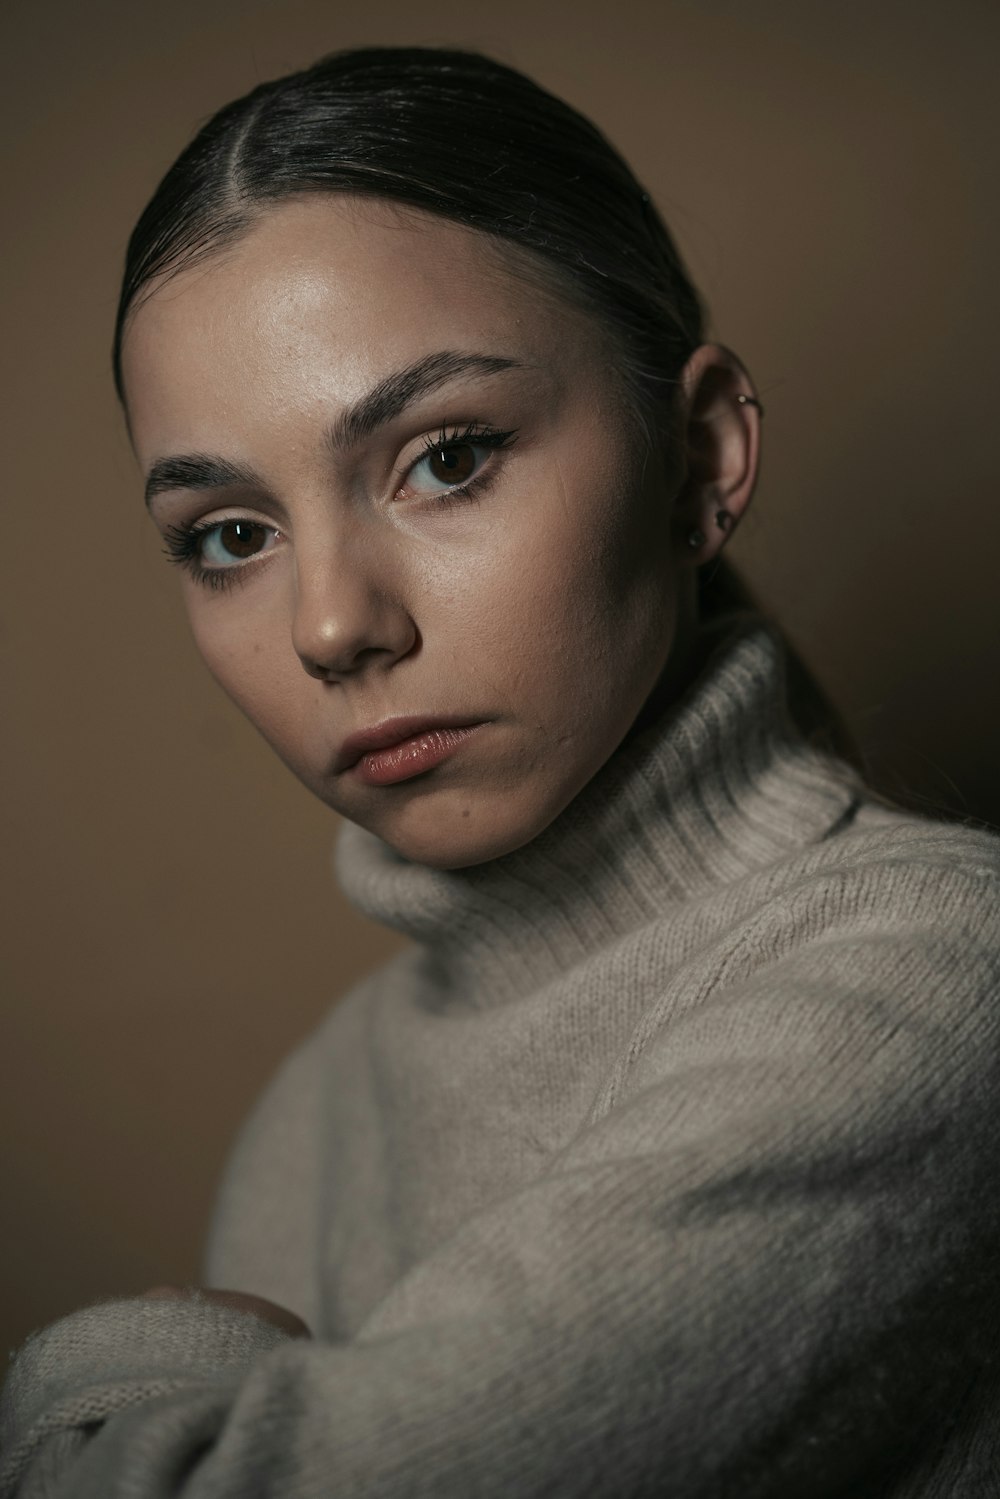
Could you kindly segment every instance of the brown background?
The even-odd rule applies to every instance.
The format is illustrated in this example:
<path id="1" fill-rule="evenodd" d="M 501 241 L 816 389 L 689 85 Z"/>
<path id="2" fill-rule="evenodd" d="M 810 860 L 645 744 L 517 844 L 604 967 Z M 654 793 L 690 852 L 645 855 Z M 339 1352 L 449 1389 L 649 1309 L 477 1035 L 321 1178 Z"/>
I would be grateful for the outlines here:
<path id="1" fill-rule="evenodd" d="M 997 574 L 1000 563 L 995 335 L 997 288 L 998 9 L 991 3 L 773 0 L 545 5 L 544 0 L 254 4 L 247 0 L 7 3 L 2 40 L 6 211 L 3 582 L 5 864 L 0 1115 L 4 1215 L 0 1345 L 96 1297 L 196 1278 L 203 1230 L 225 1151 L 240 1119 L 278 1060 L 348 985 L 397 945 L 344 906 L 328 868 L 336 820 L 297 785 L 212 685 L 190 646 L 174 587 L 147 523 L 107 373 L 107 352 L 124 240 L 155 181 L 201 119 L 252 84 L 347 44 L 417 42 L 475 46 L 522 67 L 595 118 L 625 153 L 664 210 L 713 309 L 716 334 L 743 353 L 767 401 L 764 481 L 731 552 L 839 702 L 882 775 L 958 812 L 999 824 Z"/>

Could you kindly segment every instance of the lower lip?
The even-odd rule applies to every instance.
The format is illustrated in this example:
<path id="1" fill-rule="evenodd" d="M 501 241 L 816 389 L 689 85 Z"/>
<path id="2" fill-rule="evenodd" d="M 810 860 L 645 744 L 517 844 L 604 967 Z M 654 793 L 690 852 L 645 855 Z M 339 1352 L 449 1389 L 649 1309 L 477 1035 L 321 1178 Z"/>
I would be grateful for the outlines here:
<path id="1" fill-rule="evenodd" d="M 358 778 L 370 785 L 388 785 L 408 779 L 427 771 L 443 761 L 466 739 L 485 725 L 476 724 L 455 728 L 429 730 L 384 749 L 364 754 L 351 768 Z"/>

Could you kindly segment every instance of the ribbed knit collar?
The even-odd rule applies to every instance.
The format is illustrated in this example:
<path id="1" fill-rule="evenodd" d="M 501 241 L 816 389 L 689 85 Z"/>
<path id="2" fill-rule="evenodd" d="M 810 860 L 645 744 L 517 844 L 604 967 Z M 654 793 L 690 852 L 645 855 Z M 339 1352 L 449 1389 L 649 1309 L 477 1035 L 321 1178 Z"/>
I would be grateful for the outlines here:
<path id="1" fill-rule="evenodd" d="M 574 965 L 618 936 L 821 837 L 857 799 L 860 783 L 850 768 L 811 748 L 788 712 L 785 645 L 778 627 L 757 612 L 741 611 L 720 616 L 704 627 L 708 650 L 696 679 L 659 717 L 626 740 L 554 821 L 529 843 L 497 859 L 462 869 L 441 870 L 407 860 L 374 834 L 348 821 L 341 826 L 335 853 L 336 874 L 348 899 L 367 916 L 433 948 L 436 971 L 451 992 L 478 1007 L 522 995 Z"/>

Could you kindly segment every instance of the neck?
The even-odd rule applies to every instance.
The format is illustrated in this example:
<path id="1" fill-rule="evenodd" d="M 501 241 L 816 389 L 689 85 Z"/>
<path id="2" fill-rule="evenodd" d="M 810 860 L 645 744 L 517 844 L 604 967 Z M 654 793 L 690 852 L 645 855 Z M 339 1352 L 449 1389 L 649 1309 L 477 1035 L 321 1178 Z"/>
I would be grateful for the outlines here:
<path id="1" fill-rule="evenodd" d="M 408 861 L 371 833 L 351 823 L 343 823 L 337 848 L 337 870 L 346 895 L 365 914 L 413 938 L 432 952 L 437 984 L 458 1003 L 479 1008 L 526 993 L 613 939 L 752 870 L 765 867 L 790 849 L 821 837 L 858 797 L 859 780 L 846 766 L 810 748 L 794 724 L 786 701 L 785 649 L 778 628 L 759 615 L 740 612 L 711 621 L 670 682 L 662 678 L 623 743 L 560 815 L 529 843 L 493 861 L 454 870 L 440 870 Z"/>

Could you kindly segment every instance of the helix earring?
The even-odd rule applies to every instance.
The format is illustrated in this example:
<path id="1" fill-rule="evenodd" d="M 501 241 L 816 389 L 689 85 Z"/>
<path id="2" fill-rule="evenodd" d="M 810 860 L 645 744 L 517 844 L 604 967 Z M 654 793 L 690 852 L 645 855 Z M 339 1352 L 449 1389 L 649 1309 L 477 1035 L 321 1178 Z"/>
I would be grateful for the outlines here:
<path id="1" fill-rule="evenodd" d="M 741 393 L 736 395 L 736 401 L 742 405 L 751 404 L 757 407 L 761 418 L 764 414 L 764 409 L 760 400 L 753 396 Z"/>

